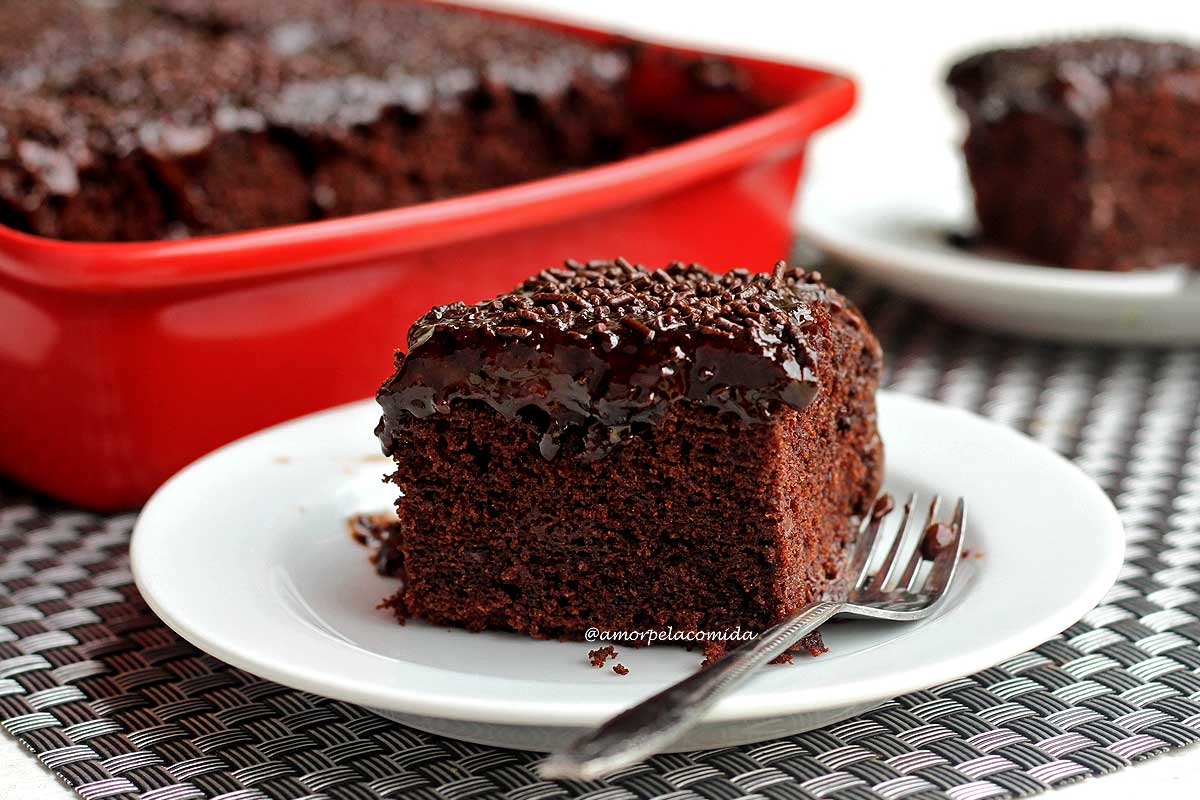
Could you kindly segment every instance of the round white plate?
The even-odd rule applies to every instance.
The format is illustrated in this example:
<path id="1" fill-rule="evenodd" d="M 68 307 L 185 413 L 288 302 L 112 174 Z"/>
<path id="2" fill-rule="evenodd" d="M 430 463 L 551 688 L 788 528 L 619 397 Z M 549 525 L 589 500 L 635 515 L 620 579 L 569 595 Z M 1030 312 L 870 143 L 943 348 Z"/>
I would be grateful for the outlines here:
<path id="1" fill-rule="evenodd" d="M 698 667 L 701 656 L 677 647 L 617 648 L 630 673 L 625 678 L 587 664 L 588 643 L 536 641 L 505 632 L 471 633 L 411 621 L 402 626 L 374 605 L 396 588 L 393 580 L 375 575 L 365 550 L 350 539 L 343 520 L 352 513 L 389 508 L 395 489 L 379 481 L 386 468 L 372 432 L 379 411 L 366 400 L 285 423 L 224 447 L 183 470 L 156 493 L 137 520 L 132 543 L 132 564 L 138 587 L 154 611 L 181 636 L 219 659 L 281 684 L 366 706 L 431 732 L 501 746 L 547 750 L 576 728 L 594 724 Z M 970 555 L 944 609 L 929 620 L 910 624 L 847 622 L 826 627 L 828 654 L 766 669 L 715 708 L 709 718 L 678 749 L 716 747 L 783 736 L 852 715 L 893 696 L 972 673 L 1035 646 L 1082 617 L 1113 583 L 1122 559 L 1124 536 L 1116 511 L 1101 490 L 1073 465 L 1022 435 L 960 410 L 886 392 L 880 394 L 880 424 L 887 447 L 887 490 L 967 497 Z"/>
<path id="2" fill-rule="evenodd" d="M 975 228 L 972 196 L 959 152 L 935 143 L 926 148 L 913 148 L 907 158 L 846 163 L 822 163 L 820 174 L 803 188 L 799 225 L 801 237 L 895 291 L 927 303 L 960 321 L 1006 332 L 1042 338 L 1104 343 L 1177 344 L 1200 342 L 1200 274 L 1179 266 L 1124 273 L 1077 270 L 1026 263 L 992 252 L 967 250 L 947 242 L 948 232 L 967 233 Z"/>

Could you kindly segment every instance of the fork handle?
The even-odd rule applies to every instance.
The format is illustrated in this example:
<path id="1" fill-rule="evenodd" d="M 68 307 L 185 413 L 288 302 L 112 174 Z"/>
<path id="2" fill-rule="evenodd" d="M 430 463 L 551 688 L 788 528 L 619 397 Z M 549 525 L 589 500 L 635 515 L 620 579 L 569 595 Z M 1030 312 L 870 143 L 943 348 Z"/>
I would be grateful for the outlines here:
<path id="1" fill-rule="evenodd" d="M 808 605 L 761 635 L 727 652 L 708 666 L 622 712 L 543 761 L 538 768 L 541 777 L 581 780 L 594 779 L 650 757 L 685 733 L 722 697 L 746 680 L 757 668 L 774 658 L 842 610 L 846 603 L 819 602 Z"/>

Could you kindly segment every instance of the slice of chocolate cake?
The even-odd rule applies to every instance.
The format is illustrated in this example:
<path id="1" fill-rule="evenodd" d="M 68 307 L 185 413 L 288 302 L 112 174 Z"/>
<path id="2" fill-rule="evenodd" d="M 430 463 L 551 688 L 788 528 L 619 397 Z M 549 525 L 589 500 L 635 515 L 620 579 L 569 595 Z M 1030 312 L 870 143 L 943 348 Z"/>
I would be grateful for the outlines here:
<path id="1" fill-rule="evenodd" d="M 1028 257 L 1054 265 L 1088 269 L 1125 270 L 1178 262 L 1200 263 L 1200 232 L 1193 220 L 1200 203 L 1200 186 L 1194 178 L 1200 171 L 1200 50 L 1178 43 L 1116 38 L 1054 42 L 1026 48 L 993 50 L 972 56 L 952 67 L 947 80 L 971 125 L 964 147 L 982 239 Z"/>
<path id="2" fill-rule="evenodd" d="M 410 329 L 407 355 L 398 352 L 395 371 L 377 394 L 384 413 L 377 431 L 385 453 L 395 458 L 400 522 L 379 560 L 404 582 L 391 603 L 399 614 L 472 629 L 510 629 L 538 637 L 578 637 L 587 629 L 761 630 L 824 592 L 838 576 L 854 518 L 867 510 L 881 483 L 882 451 L 875 420 L 875 395 L 881 367 L 880 347 L 859 312 L 813 274 L 779 265 L 772 274 L 715 273 L 677 263 L 653 271 L 618 259 L 547 270 L 493 301 L 436 307 Z"/>

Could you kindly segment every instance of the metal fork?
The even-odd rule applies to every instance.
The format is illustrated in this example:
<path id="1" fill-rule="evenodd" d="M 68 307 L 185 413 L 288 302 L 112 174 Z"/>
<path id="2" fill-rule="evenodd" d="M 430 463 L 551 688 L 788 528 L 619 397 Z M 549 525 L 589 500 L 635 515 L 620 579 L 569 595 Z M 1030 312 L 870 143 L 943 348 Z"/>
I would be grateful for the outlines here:
<path id="1" fill-rule="evenodd" d="M 683 735 L 722 697 L 746 680 L 755 670 L 796 644 L 800 639 L 836 615 L 897 621 L 913 621 L 931 614 L 945 597 L 955 575 L 965 536 L 965 501 L 958 499 L 947 531 L 938 521 L 939 497 L 932 498 L 923 526 L 915 533 L 909 528 L 917 498 L 914 492 L 904 505 L 899 528 L 890 542 L 878 534 L 890 510 L 882 497 L 861 527 L 844 573 L 850 578 L 836 595 L 842 598 L 810 604 L 756 638 L 732 650 L 699 671 L 621 713 L 539 763 L 538 772 L 545 779 L 591 780 L 648 758 Z"/>

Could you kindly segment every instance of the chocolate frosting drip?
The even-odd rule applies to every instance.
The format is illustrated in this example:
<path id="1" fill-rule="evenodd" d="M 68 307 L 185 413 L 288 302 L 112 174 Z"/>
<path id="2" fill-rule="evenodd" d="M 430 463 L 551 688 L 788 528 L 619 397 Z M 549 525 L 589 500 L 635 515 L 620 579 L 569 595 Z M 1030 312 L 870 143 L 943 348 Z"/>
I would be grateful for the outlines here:
<path id="1" fill-rule="evenodd" d="M 396 354 L 396 370 L 377 393 L 384 414 L 377 432 L 388 455 L 399 444 L 398 422 L 407 416 L 423 419 L 449 412 L 451 401 L 481 401 L 507 417 L 521 419 L 541 431 L 541 455 L 553 460 L 564 447 L 583 460 L 593 460 L 662 419 L 674 402 L 687 401 L 737 416 L 747 424 L 766 424 L 781 406 L 804 409 L 817 393 L 816 359 L 830 330 L 830 314 L 841 312 L 842 299 L 823 285 L 819 273 L 786 268 L 782 261 L 770 275 L 739 270 L 717 275 L 697 265 L 671 264 L 659 271 L 621 260 L 565 263 L 564 268 L 544 271 L 508 294 L 473 305 L 458 303 L 434 308 L 410 328 L 408 355 Z"/>
<path id="2" fill-rule="evenodd" d="M 953 65 L 946 80 L 954 90 L 959 106 L 976 120 L 996 121 L 1011 113 L 1050 113 L 1068 121 L 1086 119 L 1108 104 L 1111 84 L 1116 81 L 1148 81 L 1164 73 L 1200 67 L 1200 50 L 1178 42 L 1145 40 L 1127 37 L 1100 38 L 1056 41 L 1029 47 L 990 50 L 973 55 Z M 1180 90 L 1195 91 L 1195 82 L 1189 82 L 1191 88 L 1180 86 Z"/>

